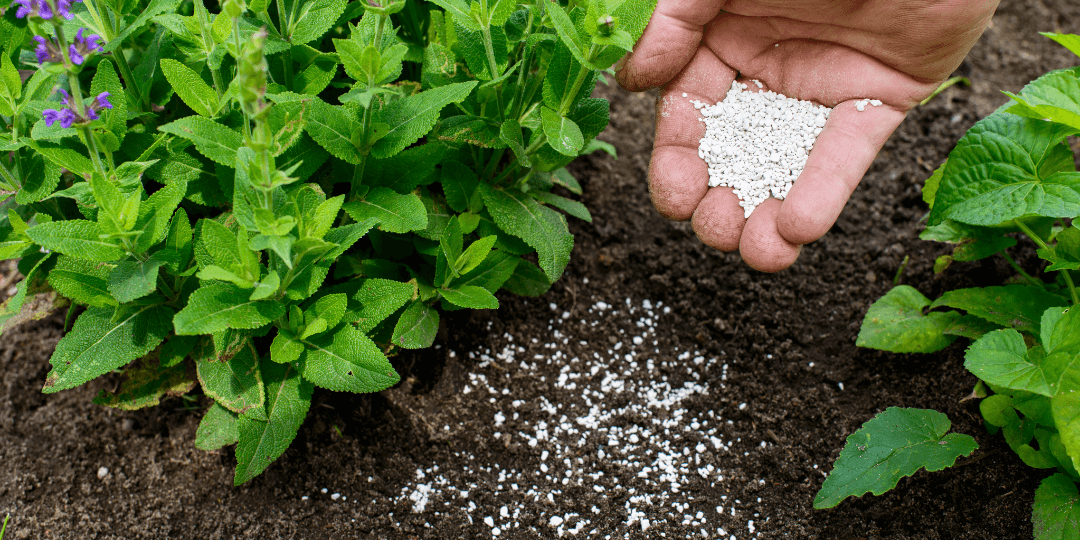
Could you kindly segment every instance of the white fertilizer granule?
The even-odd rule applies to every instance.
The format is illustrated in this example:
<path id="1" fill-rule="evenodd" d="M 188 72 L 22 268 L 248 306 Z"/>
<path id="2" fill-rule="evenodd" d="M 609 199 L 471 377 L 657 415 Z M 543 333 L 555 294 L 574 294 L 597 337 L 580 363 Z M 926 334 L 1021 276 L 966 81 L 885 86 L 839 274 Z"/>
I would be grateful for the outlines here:
<path id="1" fill-rule="evenodd" d="M 725 186 L 734 188 L 747 219 L 756 207 L 771 196 L 783 200 L 804 168 L 808 155 L 830 114 L 830 108 L 768 91 L 762 92 L 746 91 L 748 85 L 734 81 L 723 102 L 711 105 L 695 100 L 693 104 L 703 115 L 702 121 L 706 124 L 706 133 L 700 141 L 699 155 L 709 166 L 709 187 Z M 761 89 L 761 82 L 753 81 Z"/>

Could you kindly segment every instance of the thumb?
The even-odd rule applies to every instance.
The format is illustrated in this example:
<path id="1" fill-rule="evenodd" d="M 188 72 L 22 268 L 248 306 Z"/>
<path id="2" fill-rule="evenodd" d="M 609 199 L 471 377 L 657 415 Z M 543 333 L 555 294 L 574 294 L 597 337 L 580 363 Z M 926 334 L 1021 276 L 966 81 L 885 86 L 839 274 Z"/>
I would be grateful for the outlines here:
<path id="1" fill-rule="evenodd" d="M 717 17 L 726 0 L 658 0 L 657 6 L 644 32 L 631 53 L 619 61 L 615 68 L 617 81 L 627 90 L 639 91 L 665 84 L 676 76 L 694 56 L 701 43 L 705 24 Z"/>

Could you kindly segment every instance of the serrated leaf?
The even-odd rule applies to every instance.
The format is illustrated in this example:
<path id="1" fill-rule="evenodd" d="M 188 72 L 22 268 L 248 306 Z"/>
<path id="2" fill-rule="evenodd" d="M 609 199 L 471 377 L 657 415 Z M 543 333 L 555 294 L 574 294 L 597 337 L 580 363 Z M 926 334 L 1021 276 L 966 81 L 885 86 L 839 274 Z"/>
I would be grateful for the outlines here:
<path id="1" fill-rule="evenodd" d="M 583 66 L 593 67 L 584 55 L 591 46 L 586 45 L 569 15 L 560 7 L 555 7 L 546 10 L 550 21 L 556 30 L 558 36 L 576 61 Z"/>
<path id="2" fill-rule="evenodd" d="M 577 156 L 584 145 L 583 135 L 577 124 L 571 119 L 561 116 L 555 111 L 545 106 L 541 110 L 543 130 L 551 147 L 561 154 L 568 156 Z"/>
<path id="3" fill-rule="evenodd" d="M 54 163 L 45 160 L 42 156 L 32 155 L 23 160 L 23 170 L 24 174 L 23 185 L 16 195 L 15 201 L 20 204 L 29 204 L 40 201 L 52 194 L 58 185 L 61 177 L 61 168 Z"/>
<path id="4" fill-rule="evenodd" d="M 91 161 L 80 153 L 71 149 L 50 144 L 44 144 L 28 139 L 22 139 L 33 149 L 54 164 L 71 172 L 77 176 L 85 179 L 90 178 L 94 171 L 94 167 Z"/>
<path id="5" fill-rule="evenodd" d="M 434 179 L 432 174 L 437 165 L 444 164 L 448 149 L 445 145 L 429 143 L 412 147 L 386 159 L 369 159 L 366 165 L 364 179 L 364 184 L 373 187 L 388 187 L 399 193 L 406 194 L 411 193 L 417 186 L 431 183 Z"/>
<path id="6" fill-rule="evenodd" d="M 1064 34 L 1045 32 L 1040 32 L 1041 35 L 1049 38 L 1063 46 L 1078 56 L 1080 56 L 1080 35 L 1072 34 Z"/>
<path id="7" fill-rule="evenodd" d="M 343 293 L 336 293 L 327 295 L 320 298 L 305 312 L 305 320 L 308 327 L 300 337 L 300 339 L 305 339 L 313 335 L 324 331 L 337 325 L 340 321 L 345 312 L 347 304 L 347 295 Z M 310 327 L 317 321 L 322 321 L 321 325 L 321 330 L 315 331 Z"/>
<path id="8" fill-rule="evenodd" d="M 219 361 L 214 355 L 200 357 L 196 359 L 198 378 L 204 392 L 215 399 L 217 403 L 231 411 L 240 414 L 250 410 L 260 408 L 266 398 L 255 350 L 251 342 L 246 340 L 229 359 Z"/>
<path id="9" fill-rule="evenodd" d="M 833 508 L 849 496 L 860 496 L 868 492 L 879 495 L 894 487 L 903 476 L 910 476 L 923 467 L 928 471 L 937 471 L 953 465 L 958 457 L 970 455 L 978 446 L 972 437 L 962 434 L 946 434 L 952 425 L 944 414 L 931 410 L 890 407 L 867 422 L 848 438 L 845 446 L 814 500 L 814 509 Z"/>
<path id="10" fill-rule="evenodd" d="M 240 416 L 238 422 L 239 439 L 236 450 L 237 466 L 233 484 L 239 485 L 258 475 L 288 448 L 305 418 L 310 405 L 313 388 L 311 384 L 301 379 L 296 369 L 291 364 L 277 364 L 265 361 L 260 364 L 265 382 L 266 406 L 254 409 Z"/>
<path id="11" fill-rule="evenodd" d="M 346 324 L 337 332 L 305 341 L 306 348 L 300 370 L 303 378 L 321 387 L 337 391 L 348 391 L 358 393 L 378 392 L 395 384 L 401 379 L 378 347 L 360 331 Z"/>
<path id="12" fill-rule="evenodd" d="M 205 451 L 212 451 L 237 442 L 239 434 L 238 429 L 238 415 L 223 407 L 215 401 L 207 411 L 200 422 L 196 432 L 195 447 Z"/>
<path id="13" fill-rule="evenodd" d="M 1080 269 L 1080 230 L 1074 224 L 1056 235 L 1056 244 L 1052 247 L 1037 250 L 1038 256 L 1053 263 L 1045 269 L 1046 271 L 1063 270 L 1073 270 Z"/>
<path id="14" fill-rule="evenodd" d="M 312 98 L 305 128 L 306 132 L 320 145 L 332 155 L 349 163 L 356 164 L 361 163 L 362 157 L 359 151 L 353 143 L 353 135 L 362 127 L 355 113 L 344 107 L 330 105 L 317 98 Z"/>
<path id="15" fill-rule="evenodd" d="M 592 222 L 592 217 L 585 205 L 580 202 L 547 192 L 543 191 L 535 191 L 530 193 L 533 197 L 546 204 L 556 207 L 570 215 L 590 223 Z"/>
<path id="16" fill-rule="evenodd" d="M 183 199 L 187 190 L 187 185 L 185 181 L 181 180 L 166 185 L 158 190 L 139 205 L 138 216 L 135 222 L 135 230 L 141 231 L 135 242 L 135 253 L 140 254 L 148 250 L 166 237 L 173 214 Z"/>
<path id="17" fill-rule="evenodd" d="M 178 96 L 196 113 L 207 118 L 211 118 L 216 115 L 219 98 L 216 93 L 195 71 L 178 61 L 164 57 L 160 62 L 161 71 L 169 82 Z"/>
<path id="18" fill-rule="evenodd" d="M 1074 469 L 1080 470 L 1080 391 L 1071 389 L 1060 392 L 1051 399 L 1051 410 L 1055 425 L 1060 435 L 1062 443 Z"/>
<path id="19" fill-rule="evenodd" d="M 374 121 L 386 124 L 390 127 L 385 136 L 378 140 L 372 148 L 372 155 L 377 158 L 385 158 L 396 154 L 415 142 L 430 131 L 439 117 L 439 113 L 448 104 L 462 102 L 479 82 L 469 81 L 430 89 L 390 103 L 375 113 Z"/>
<path id="20" fill-rule="evenodd" d="M 179 312 L 173 320 L 176 333 L 180 335 L 209 334 L 220 332 L 228 328 L 243 329 L 254 329 L 269 323 L 283 315 L 285 310 L 281 303 L 273 300 L 250 300 L 250 291 L 238 287 L 232 284 L 219 282 L 211 282 L 196 290 L 190 297 L 186 306 Z"/>
<path id="21" fill-rule="evenodd" d="M 323 36 L 335 23 L 344 12 L 347 4 L 346 0 L 315 0 L 302 3 L 300 7 L 290 19 L 290 28 L 287 32 L 286 39 L 295 45 L 307 43 Z"/>
<path id="22" fill-rule="evenodd" d="M 964 315 L 945 328 L 942 332 L 947 335 L 951 335 L 961 337 L 966 337 L 972 340 L 975 340 L 992 331 L 997 330 L 1002 328 L 1002 326 L 973 315 Z"/>
<path id="23" fill-rule="evenodd" d="M 51 393 L 76 387 L 98 376 L 125 365 L 135 359 L 141 357 L 159 345 L 169 332 L 169 322 L 174 314 L 171 309 L 161 305 L 139 306 L 123 313 L 118 320 L 113 320 L 113 308 L 90 307 L 77 319 L 71 331 L 58 342 L 50 361 L 53 367 L 46 379 L 43 392 Z"/>
<path id="24" fill-rule="evenodd" d="M 394 329 L 392 340 L 394 344 L 406 349 L 420 349 L 430 347 L 434 341 L 439 325 L 439 317 L 438 312 L 421 301 L 417 300 L 409 304 L 400 317 Z"/>
<path id="25" fill-rule="evenodd" d="M 452 15 L 455 22 L 470 30 L 479 31 L 481 27 L 479 22 L 474 17 L 468 3 L 463 0 L 431 0 L 431 2 L 443 8 L 447 13 Z"/>
<path id="26" fill-rule="evenodd" d="M 158 405 L 162 397 L 183 395 L 191 391 L 195 386 L 195 381 L 188 376 L 184 366 L 163 369 L 155 362 L 145 360 L 138 365 L 125 371 L 125 379 L 116 393 L 102 389 L 93 400 L 93 404 L 125 410 L 135 410 Z"/>
<path id="27" fill-rule="evenodd" d="M 529 164 L 523 136 L 522 128 L 519 122 L 515 119 L 508 119 L 501 124 L 499 130 L 499 136 L 503 143 L 507 145 L 513 152 L 517 159 L 519 164 L 527 167 Z"/>
<path id="28" fill-rule="evenodd" d="M 18 71 L 15 67 L 6 51 L 5 50 L 0 59 L 0 114 L 7 116 L 14 116 L 18 100 L 21 94 L 22 84 Z"/>
<path id="29" fill-rule="evenodd" d="M 1012 389 L 1030 392 L 1050 397 L 1065 389 L 1080 389 L 1079 371 L 1080 356 L 1055 354 L 1047 355 L 1040 350 L 1029 351 L 1021 334 L 1014 329 L 1002 329 L 987 334 L 972 344 L 965 356 L 965 367 L 983 381 Z"/>
<path id="30" fill-rule="evenodd" d="M 402 233 L 425 229 L 428 223 L 426 210 L 421 200 L 415 194 L 400 194 L 388 188 L 379 187 L 370 190 L 362 199 L 344 204 L 343 208 L 356 222 L 362 222 L 369 219 L 378 219 L 379 229 L 387 232 Z"/>
<path id="31" fill-rule="evenodd" d="M 500 229 L 523 240 L 531 247 L 537 251 L 540 267 L 544 270 L 549 282 L 553 282 L 561 276 L 569 260 L 569 256 L 573 246 L 573 237 L 569 232 L 564 218 L 552 209 L 543 206 L 527 195 L 515 190 L 496 190 L 481 182 L 479 190 L 494 221 Z"/>
<path id="32" fill-rule="evenodd" d="M 1008 285 L 987 287 L 962 289 L 946 292 L 932 304 L 931 308 L 946 306 L 967 311 L 971 315 L 975 315 L 997 324 L 1022 331 L 1038 334 L 1042 314 L 1051 307 L 1068 305 L 1066 300 L 1041 288 L 1023 285 Z"/>
<path id="33" fill-rule="evenodd" d="M 883 297 L 873 303 L 865 316 L 856 342 L 857 346 L 902 353 L 920 352 L 925 353 L 941 350 L 953 342 L 956 337 L 944 335 L 942 332 L 960 318 L 962 314 L 955 312 L 934 312 L 924 315 L 923 309 L 931 305 L 930 300 L 910 286 L 902 285 L 893 288 Z"/>
<path id="34" fill-rule="evenodd" d="M 113 261 L 124 257 L 126 253 L 117 240 L 100 238 L 105 232 L 102 226 L 95 222 L 83 220 L 66 220 L 39 224 L 27 230 L 26 234 L 36 243 L 47 249 L 89 261 L 104 262 Z"/>
<path id="35" fill-rule="evenodd" d="M 1040 120 L 1045 119 L 1068 126 L 1076 130 L 1080 130 L 1080 79 L 1073 70 L 1065 69 L 1048 73 L 1031 82 L 1022 89 L 1019 95 L 1003 92 L 1018 103 L 1008 109 L 1008 112 Z"/>
<path id="36" fill-rule="evenodd" d="M 1080 537 L 1080 493 L 1075 482 L 1064 474 L 1058 473 L 1043 480 L 1036 491 L 1032 511 L 1033 533 L 1035 540 L 1069 540 Z M 1077 43 L 1078 50 L 1080 50 L 1080 43 Z"/>
<path id="37" fill-rule="evenodd" d="M 241 134 L 210 119 L 199 116 L 188 116 L 157 128 L 161 131 L 189 140 L 195 144 L 197 150 L 203 155 L 215 162 L 228 167 L 235 167 L 237 162 L 237 151 L 243 144 L 243 138 Z"/>
<path id="38" fill-rule="evenodd" d="M 512 276 L 521 259 L 501 250 L 495 250 L 489 255 L 476 267 L 470 271 L 462 273 L 461 277 L 451 281 L 450 287 L 473 286 L 481 287 L 493 293 L 499 290 Z M 533 266 L 537 274 L 544 279 L 545 289 L 547 284 L 546 279 L 540 269 Z"/>
<path id="39" fill-rule="evenodd" d="M 271 361 L 278 363 L 289 363 L 299 360 L 305 349 L 304 344 L 300 341 L 292 337 L 284 334 L 280 329 L 272 343 L 270 349 Z"/>
<path id="40" fill-rule="evenodd" d="M 59 257 L 56 265 L 47 277 L 49 284 L 62 295 L 78 303 L 98 307 L 108 307 L 117 305 L 117 301 L 109 293 L 107 283 L 110 267 L 104 264 L 91 262 L 64 255 Z"/>
<path id="41" fill-rule="evenodd" d="M 353 298 L 361 303 L 362 308 L 354 317 L 359 330 L 366 333 L 374 328 L 381 322 L 408 302 L 414 295 L 416 291 L 416 284 L 404 283 L 387 279 L 374 278 L 365 280 Z"/>
<path id="42" fill-rule="evenodd" d="M 606 99 L 592 98 L 583 98 L 576 102 L 567 115 L 580 129 L 584 140 L 589 141 L 593 139 L 607 127 L 609 120 L 609 103 Z"/>
<path id="43" fill-rule="evenodd" d="M 453 289 L 439 289 L 440 295 L 450 303 L 460 307 L 475 309 L 498 309 L 499 305 L 498 301 L 492 293 L 481 287 L 472 285 L 463 285 Z"/>
<path id="44" fill-rule="evenodd" d="M 152 257 L 145 261 L 139 261 L 127 260 L 119 262 L 109 275 L 108 289 L 113 298 L 122 303 L 126 303 L 150 294 L 157 289 L 157 279 L 160 267 L 166 262 Z"/>
<path id="45" fill-rule="evenodd" d="M 118 151 L 125 138 L 127 131 L 128 107 L 128 95 L 125 91 L 111 61 L 103 59 L 97 66 L 90 90 L 90 96 L 95 97 L 105 92 L 109 93 L 108 99 L 113 107 L 100 112 L 109 131 L 115 138 L 115 144 L 105 143 L 106 149 L 113 152 Z M 105 137 L 104 141 L 110 141 L 109 137 Z"/>

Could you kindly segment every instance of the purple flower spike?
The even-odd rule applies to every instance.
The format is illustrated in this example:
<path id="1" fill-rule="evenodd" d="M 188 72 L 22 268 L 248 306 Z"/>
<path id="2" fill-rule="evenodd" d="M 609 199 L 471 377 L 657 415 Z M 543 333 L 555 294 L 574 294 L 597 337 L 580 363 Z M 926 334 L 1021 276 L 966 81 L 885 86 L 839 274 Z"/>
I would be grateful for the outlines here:
<path id="1" fill-rule="evenodd" d="M 16 18 L 37 17 L 43 19 L 51 19 L 53 14 L 50 4 L 45 0 L 16 0 L 11 4 L 19 6 L 16 12 Z"/>
<path id="2" fill-rule="evenodd" d="M 94 108 L 88 108 L 86 112 L 87 112 L 87 118 L 90 120 L 96 120 L 100 118 L 97 112 Z"/>
<path id="3" fill-rule="evenodd" d="M 74 65 L 81 65 L 85 59 L 83 55 L 79 51 L 75 44 L 69 45 L 69 57 Z"/>
<path id="4" fill-rule="evenodd" d="M 62 99 L 62 103 L 65 105 L 70 105 L 69 101 L 70 97 L 70 96 L 67 91 L 61 88 L 57 88 L 58 92 L 63 96 Z"/>
<path id="5" fill-rule="evenodd" d="M 57 11 L 60 16 L 67 20 L 73 19 L 73 16 L 70 12 L 71 0 L 58 0 L 57 5 Z"/>
<path id="6" fill-rule="evenodd" d="M 60 112 L 60 122 L 62 128 L 70 128 L 75 121 L 79 119 L 76 113 L 69 109 L 65 109 Z"/>
<path id="7" fill-rule="evenodd" d="M 108 98 L 111 94 L 108 92 L 101 92 L 96 98 L 96 109 L 112 109 L 113 107 Z"/>
<path id="8" fill-rule="evenodd" d="M 59 47 L 50 40 L 40 36 L 34 36 L 33 38 L 37 43 L 35 50 L 36 56 L 40 64 L 49 63 L 62 63 L 63 60 L 61 56 Z"/>
<path id="9" fill-rule="evenodd" d="M 50 127 L 60 118 L 61 112 L 57 110 L 53 109 L 47 109 L 43 111 L 43 115 L 46 125 Z"/>
<path id="10" fill-rule="evenodd" d="M 84 35 L 86 28 L 80 28 L 75 37 L 74 43 L 69 46 L 69 56 L 72 62 L 76 65 L 81 65 L 85 60 L 86 56 L 93 52 L 100 52 L 103 50 L 100 42 L 100 36 L 96 34 Z"/>

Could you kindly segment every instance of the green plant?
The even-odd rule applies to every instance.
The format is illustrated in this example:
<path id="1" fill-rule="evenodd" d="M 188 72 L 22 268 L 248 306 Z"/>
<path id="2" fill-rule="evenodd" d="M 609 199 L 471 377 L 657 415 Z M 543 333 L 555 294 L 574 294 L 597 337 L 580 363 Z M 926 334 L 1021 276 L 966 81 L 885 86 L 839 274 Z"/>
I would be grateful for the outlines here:
<path id="1" fill-rule="evenodd" d="M 935 352 L 963 336 L 973 341 L 965 354 L 965 367 L 981 380 L 974 390 L 988 431 L 1001 432 L 1008 444 L 1028 466 L 1057 471 L 1043 480 L 1036 493 L 1033 510 L 1034 536 L 1040 540 L 1080 538 L 1080 346 L 1080 298 L 1075 284 L 1080 268 L 1080 175 L 1066 138 L 1080 133 L 1080 71 L 1079 67 L 1051 72 L 1030 83 L 1006 105 L 972 127 L 926 184 L 923 198 L 931 207 L 927 227 L 920 238 L 957 244 L 952 253 L 938 259 L 934 269 L 940 273 L 954 261 L 972 261 L 1000 254 L 1017 271 L 1015 282 L 1001 286 L 953 290 L 932 301 L 910 286 L 899 285 L 873 304 L 864 319 L 857 345 L 895 352 Z M 883 492 L 895 486 L 899 478 L 925 466 L 929 471 L 947 467 L 977 447 L 968 435 L 947 435 L 949 420 L 935 411 L 890 408 L 851 436 L 814 502 L 816 508 L 832 507 L 848 496 Z M 1050 264 L 1043 270 L 1054 277 L 1049 282 L 1026 273 L 1004 250 L 1017 244 L 1014 233 L 1024 234 L 1038 246 L 1037 255 Z M 1080 56 L 1080 35 L 1045 34 Z M 911 420 L 901 424 L 900 415 Z"/>
<path id="2" fill-rule="evenodd" d="M 252 479 L 289 446 L 306 415 L 314 388 L 367 393 L 390 387 L 400 379 L 387 358 L 399 350 L 430 347 L 440 325 L 440 310 L 497 308 L 496 290 L 538 296 L 564 272 L 573 243 L 563 212 L 589 221 L 583 204 L 553 192 L 554 188 L 580 194 L 580 186 L 563 166 L 585 152 L 614 149 L 594 138 L 608 123 L 608 102 L 588 97 L 602 73 L 631 48 L 650 16 L 654 0 L 572 2 L 566 8 L 550 1 L 380 0 L 227 0 L 209 10 L 202 0 L 86 0 L 81 3 L 22 0 L 0 20 L 0 205 L 0 257 L 17 258 L 24 280 L 0 313 L 8 325 L 66 306 L 72 328 L 57 346 L 43 391 L 56 393 L 120 368 L 125 379 L 116 392 L 102 391 L 94 403 L 128 410 L 153 405 L 164 396 L 188 393 L 198 384 L 213 401 L 197 431 L 196 446 L 207 450 L 237 443 L 236 484 Z M 24 82 L 19 67 L 36 70 Z"/>

